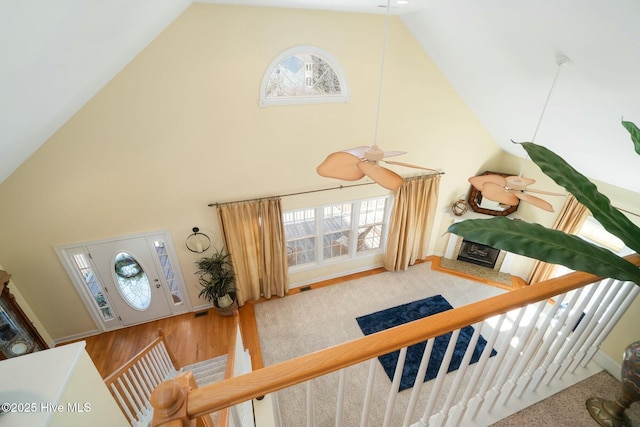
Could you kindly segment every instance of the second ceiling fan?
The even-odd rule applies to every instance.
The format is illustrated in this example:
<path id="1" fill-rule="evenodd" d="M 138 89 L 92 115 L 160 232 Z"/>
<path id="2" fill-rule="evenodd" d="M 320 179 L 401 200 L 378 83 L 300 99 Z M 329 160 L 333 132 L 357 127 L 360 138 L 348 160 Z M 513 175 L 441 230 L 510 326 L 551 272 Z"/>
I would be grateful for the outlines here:
<path id="1" fill-rule="evenodd" d="M 549 212 L 554 212 L 552 205 L 545 200 L 529 193 L 534 193 L 555 196 L 562 196 L 566 194 L 527 188 L 536 182 L 533 178 L 522 177 L 522 170 L 519 176 L 509 176 L 505 177 L 500 175 L 491 174 L 475 176 L 468 179 L 470 183 L 488 199 L 505 205 L 514 206 L 518 205 L 521 200 L 529 203 L 539 208 Z M 564 55 L 558 55 L 556 58 L 557 70 L 555 76 L 544 105 L 531 141 L 534 141 L 543 118 L 550 98 L 563 65 L 569 61 L 568 57 Z"/>
<path id="2" fill-rule="evenodd" d="M 518 176 L 510 176 L 504 177 L 500 175 L 490 175 L 482 175 L 469 178 L 469 182 L 477 189 L 488 199 L 505 205 L 512 206 L 518 205 L 520 200 L 527 202 L 539 208 L 549 212 L 554 212 L 553 208 L 551 204 L 545 200 L 529 193 L 534 193 L 548 195 L 560 196 L 564 194 L 528 188 L 528 186 L 536 183 L 534 179 Z"/>
<path id="3" fill-rule="evenodd" d="M 393 191 L 399 188 L 404 182 L 404 178 L 395 172 L 380 165 L 380 161 L 389 164 L 437 172 L 436 170 L 401 162 L 383 160 L 386 158 L 406 154 L 406 151 L 383 151 L 377 144 L 377 135 L 380 110 L 380 103 L 384 70 L 385 54 L 388 35 L 390 0 L 387 0 L 384 35 L 378 93 L 374 140 L 372 146 L 359 146 L 332 153 L 317 167 L 316 171 L 320 176 L 350 181 L 355 181 L 367 176 L 383 187 Z"/>

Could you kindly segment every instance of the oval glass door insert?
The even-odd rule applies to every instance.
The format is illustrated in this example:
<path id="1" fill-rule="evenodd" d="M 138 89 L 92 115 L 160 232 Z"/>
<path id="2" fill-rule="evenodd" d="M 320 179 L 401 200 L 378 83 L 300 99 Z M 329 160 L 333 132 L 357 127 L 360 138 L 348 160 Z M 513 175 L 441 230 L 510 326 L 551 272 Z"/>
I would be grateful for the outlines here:
<path id="1" fill-rule="evenodd" d="M 145 310 L 150 306 L 151 298 L 151 287 L 147 276 L 142 267 L 131 254 L 125 252 L 121 252 L 116 255 L 114 262 L 114 269 L 119 291 L 125 301 L 133 308 L 139 310 Z"/>

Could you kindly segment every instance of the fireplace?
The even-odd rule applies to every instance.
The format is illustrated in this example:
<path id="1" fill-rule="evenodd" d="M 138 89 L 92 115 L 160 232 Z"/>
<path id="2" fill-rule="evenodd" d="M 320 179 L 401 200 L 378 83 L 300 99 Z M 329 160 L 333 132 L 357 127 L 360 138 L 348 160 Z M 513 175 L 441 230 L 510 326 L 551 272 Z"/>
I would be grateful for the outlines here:
<path id="1" fill-rule="evenodd" d="M 471 263 L 492 269 L 494 269 L 500 255 L 501 251 L 490 246 L 463 239 L 458 252 L 457 260 L 463 261 Z"/>

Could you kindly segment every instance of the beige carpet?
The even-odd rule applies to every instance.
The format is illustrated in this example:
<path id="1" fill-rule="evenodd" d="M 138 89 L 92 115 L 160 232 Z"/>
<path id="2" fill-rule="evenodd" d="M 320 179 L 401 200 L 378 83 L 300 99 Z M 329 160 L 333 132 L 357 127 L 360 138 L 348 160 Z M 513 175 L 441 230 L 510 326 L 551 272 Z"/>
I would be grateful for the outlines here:
<path id="1" fill-rule="evenodd" d="M 443 295 L 455 308 L 505 292 L 501 289 L 430 270 L 430 262 L 412 266 L 408 271 L 393 273 L 387 272 L 352 281 L 304 292 L 280 299 L 275 299 L 255 305 L 255 310 L 262 354 L 266 366 L 363 336 L 354 318 L 380 310 L 439 294 Z M 357 426 L 360 422 L 360 411 L 369 365 L 363 364 L 347 368 L 345 426 Z M 316 401 L 315 414 L 316 426 L 334 425 L 338 375 L 334 374 L 314 381 L 313 386 Z M 305 385 L 300 385 L 278 393 L 284 427 L 306 426 L 305 401 Z M 382 425 L 390 382 L 380 365 L 376 360 L 375 390 L 370 425 Z M 399 393 L 392 425 L 401 425 L 411 391 L 411 389 Z M 434 381 L 428 381 L 423 386 L 422 393 L 427 396 Z M 448 375 L 445 384 L 453 381 L 454 375 Z M 416 414 L 422 414 L 424 408 L 419 405 Z M 482 330 L 482 334 L 487 338 L 489 331 Z M 441 402 L 447 397 L 442 393 Z"/>
<path id="2" fill-rule="evenodd" d="M 571 387 L 560 392 L 555 395 L 494 424 L 492 427 L 526 427 L 530 426 L 581 427 L 596 427 L 600 424 L 593 420 L 586 409 L 586 399 L 596 397 L 607 400 L 614 400 L 620 385 L 619 380 L 613 377 L 607 372 L 603 371 Z M 640 425 L 640 403 L 634 403 L 626 413 L 635 427 Z"/>

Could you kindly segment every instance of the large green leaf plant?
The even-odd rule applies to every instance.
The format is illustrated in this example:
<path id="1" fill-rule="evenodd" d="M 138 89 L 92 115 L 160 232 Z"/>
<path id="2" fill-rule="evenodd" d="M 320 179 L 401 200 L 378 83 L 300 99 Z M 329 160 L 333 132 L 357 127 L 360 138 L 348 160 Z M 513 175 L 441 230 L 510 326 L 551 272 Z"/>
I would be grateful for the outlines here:
<path id="1" fill-rule="evenodd" d="M 591 273 L 598 276 L 633 282 L 640 286 L 640 269 L 630 262 L 608 250 L 597 246 L 575 236 L 537 224 L 497 217 L 498 218 L 465 220 L 449 226 L 448 231 L 473 241 L 495 247 L 510 252 L 550 263 L 563 265 L 573 270 Z M 631 249 L 640 254 L 640 228 L 634 224 L 621 212 L 613 207 L 609 199 L 598 191 L 596 185 L 572 167 L 563 159 L 549 149 L 531 142 L 521 143 L 533 162 L 538 165 L 545 174 L 576 197 L 578 201 L 588 208 L 593 216 L 607 231 L 621 239 Z M 634 123 L 622 120 L 622 124 L 629 132 L 636 151 L 640 155 L 640 131 Z"/>

